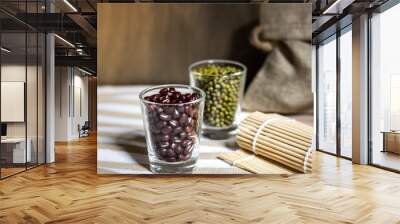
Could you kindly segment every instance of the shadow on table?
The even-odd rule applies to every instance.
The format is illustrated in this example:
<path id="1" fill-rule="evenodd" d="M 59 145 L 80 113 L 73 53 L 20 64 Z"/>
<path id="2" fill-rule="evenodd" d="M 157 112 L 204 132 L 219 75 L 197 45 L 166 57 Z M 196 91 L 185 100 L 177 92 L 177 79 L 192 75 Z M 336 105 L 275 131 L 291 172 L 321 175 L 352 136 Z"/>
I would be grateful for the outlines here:
<path id="1" fill-rule="evenodd" d="M 148 170 L 150 170 L 149 163 L 148 154 L 146 145 L 146 141 L 144 131 L 133 131 L 124 133 L 121 134 L 113 137 L 114 141 L 114 145 L 116 145 L 127 152 L 129 152 L 128 155 L 139 165 Z"/>
<path id="2" fill-rule="evenodd" d="M 235 149 L 236 151 L 239 147 L 236 142 L 236 131 L 234 130 L 235 131 L 225 132 L 213 132 L 207 131 L 203 132 L 203 137 L 212 141 L 224 141 L 224 146 L 234 151 Z"/>

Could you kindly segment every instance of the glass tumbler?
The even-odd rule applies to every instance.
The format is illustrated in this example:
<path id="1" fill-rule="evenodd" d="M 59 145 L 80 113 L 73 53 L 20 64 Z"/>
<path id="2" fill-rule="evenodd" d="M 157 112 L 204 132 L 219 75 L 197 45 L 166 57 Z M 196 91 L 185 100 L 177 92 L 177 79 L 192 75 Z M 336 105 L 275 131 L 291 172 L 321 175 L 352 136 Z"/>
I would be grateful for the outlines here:
<path id="1" fill-rule="evenodd" d="M 205 95 L 203 91 L 195 87 L 184 85 L 162 85 L 149 88 L 144 90 L 139 94 L 146 137 L 147 148 L 151 171 L 155 173 L 187 173 L 192 171 L 196 164 L 199 153 L 198 147 L 200 142 L 202 119 Z"/>
<path id="2" fill-rule="evenodd" d="M 238 124 L 237 117 L 241 110 L 240 103 L 243 97 L 244 87 L 247 69 L 243 64 L 234 61 L 224 60 L 203 60 L 190 65 L 189 70 L 191 85 L 202 89 L 206 94 L 204 114 L 204 131 L 210 133 L 216 133 L 219 131 L 226 132 L 236 129 Z"/>

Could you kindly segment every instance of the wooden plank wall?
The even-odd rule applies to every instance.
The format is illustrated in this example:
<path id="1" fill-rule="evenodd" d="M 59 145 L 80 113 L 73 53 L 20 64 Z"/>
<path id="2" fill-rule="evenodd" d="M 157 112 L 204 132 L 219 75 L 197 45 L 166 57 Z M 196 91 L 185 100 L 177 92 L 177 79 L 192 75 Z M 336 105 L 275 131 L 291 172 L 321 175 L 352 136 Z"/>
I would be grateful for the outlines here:
<path id="1" fill-rule="evenodd" d="M 192 63 L 199 60 L 217 58 L 237 60 L 246 64 L 249 68 L 248 76 L 253 76 L 261 66 L 265 58 L 265 54 L 251 46 L 249 39 L 250 33 L 259 20 L 259 10 L 260 4 L 116 4 L 100 3 L 98 7 L 98 78 L 99 85 L 111 85 L 178 83 L 189 83 L 188 66 Z"/>

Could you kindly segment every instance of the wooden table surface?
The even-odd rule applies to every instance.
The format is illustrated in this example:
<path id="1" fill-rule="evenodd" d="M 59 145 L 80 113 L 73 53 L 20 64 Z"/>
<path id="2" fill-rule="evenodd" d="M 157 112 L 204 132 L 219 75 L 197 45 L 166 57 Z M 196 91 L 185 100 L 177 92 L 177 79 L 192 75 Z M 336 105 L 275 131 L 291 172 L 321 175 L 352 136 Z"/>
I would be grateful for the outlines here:
<path id="1" fill-rule="evenodd" d="M 152 174 L 149 168 L 147 156 L 146 143 L 144 137 L 144 130 L 139 99 L 138 95 L 143 90 L 149 86 L 141 86 L 133 85 L 131 86 L 104 86 L 98 87 L 98 102 L 97 111 L 98 143 L 97 166 L 99 174 Z M 232 165 L 216 157 L 222 153 L 229 153 L 233 152 L 239 148 L 236 144 L 235 133 L 231 133 L 230 138 L 219 140 L 213 140 L 205 137 L 201 137 L 199 148 L 199 158 L 193 171 L 192 174 L 225 174 L 229 175 L 250 174 L 249 172 Z M 286 175 L 288 171 L 272 164 L 265 170 L 265 174 L 278 175 Z M 308 115 L 300 115 L 293 117 L 301 121 L 312 122 L 312 116 Z M 250 113 L 242 112 L 237 118 L 237 123 L 242 120 Z"/>

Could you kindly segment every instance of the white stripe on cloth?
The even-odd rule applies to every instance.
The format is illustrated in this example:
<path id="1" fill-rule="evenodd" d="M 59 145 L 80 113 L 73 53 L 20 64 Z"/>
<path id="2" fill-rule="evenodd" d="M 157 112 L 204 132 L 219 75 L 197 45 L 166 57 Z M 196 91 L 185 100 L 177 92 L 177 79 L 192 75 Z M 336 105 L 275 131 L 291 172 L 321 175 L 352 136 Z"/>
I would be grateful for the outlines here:
<path id="1" fill-rule="evenodd" d="M 99 104 L 97 108 L 98 112 L 98 114 L 101 114 L 102 111 L 113 112 L 119 113 L 118 112 L 137 114 L 141 114 L 141 110 L 139 105 L 131 104 L 133 105 L 128 104 L 124 104 L 108 103 L 101 103 L 103 104 Z"/>
<path id="2" fill-rule="evenodd" d="M 143 154 L 134 153 L 123 151 L 121 151 L 105 150 L 104 149 L 99 152 L 97 156 L 97 160 L 100 162 L 109 162 L 125 164 L 148 164 L 148 160 L 147 155 Z M 217 159 L 199 159 L 196 165 L 197 167 L 202 168 L 227 168 L 231 167 L 229 164 L 221 160 Z"/>
<path id="3" fill-rule="evenodd" d="M 100 128 L 102 124 L 106 125 L 107 124 L 118 126 L 119 125 L 125 126 L 128 125 L 143 126 L 143 122 L 142 120 L 134 119 L 129 119 L 122 117 L 112 116 L 102 115 L 98 115 L 98 125 Z"/>

